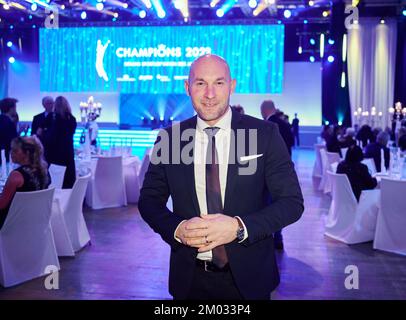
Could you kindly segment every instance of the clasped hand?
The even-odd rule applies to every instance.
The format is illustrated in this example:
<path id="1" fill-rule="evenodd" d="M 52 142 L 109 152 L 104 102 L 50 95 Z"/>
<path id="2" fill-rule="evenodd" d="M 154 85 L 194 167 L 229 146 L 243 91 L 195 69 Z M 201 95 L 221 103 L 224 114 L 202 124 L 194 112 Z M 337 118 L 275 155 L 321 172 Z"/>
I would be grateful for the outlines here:
<path id="1" fill-rule="evenodd" d="M 229 243 L 236 239 L 236 233 L 238 229 L 238 223 L 237 218 L 232 217 L 222 214 L 208 214 L 195 217 L 184 222 L 180 225 L 175 235 L 181 240 L 183 244 L 193 247 L 198 248 L 198 252 L 203 252 L 211 250 L 217 246 Z"/>

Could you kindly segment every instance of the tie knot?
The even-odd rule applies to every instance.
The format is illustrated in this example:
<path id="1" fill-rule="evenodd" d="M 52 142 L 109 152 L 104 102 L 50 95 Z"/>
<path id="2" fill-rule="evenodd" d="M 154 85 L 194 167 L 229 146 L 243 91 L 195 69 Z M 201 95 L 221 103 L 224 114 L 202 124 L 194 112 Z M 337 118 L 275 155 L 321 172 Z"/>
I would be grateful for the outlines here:
<path id="1" fill-rule="evenodd" d="M 208 127 L 204 129 L 205 132 L 208 136 L 210 138 L 214 137 L 216 134 L 220 129 L 219 127 Z"/>

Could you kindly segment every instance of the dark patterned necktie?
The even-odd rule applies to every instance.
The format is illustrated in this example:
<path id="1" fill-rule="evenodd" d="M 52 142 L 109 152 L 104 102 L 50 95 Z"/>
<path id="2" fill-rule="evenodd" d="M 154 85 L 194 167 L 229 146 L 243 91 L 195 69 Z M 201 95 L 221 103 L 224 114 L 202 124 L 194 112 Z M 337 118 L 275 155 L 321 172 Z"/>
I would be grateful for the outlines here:
<path id="1" fill-rule="evenodd" d="M 217 153 L 215 141 L 215 136 L 219 129 L 218 127 L 209 127 L 204 130 L 208 136 L 208 144 L 206 158 L 206 189 L 207 213 L 210 214 L 223 213 L 223 207 L 222 203 L 220 182 L 219 175 L 219 166 Z M 227 254 L 224 245 L 220 245 L 212 250 L 213 259 L 212 260 L 213 263 L 220 268 L 224 267 L 228 262 Z"/>

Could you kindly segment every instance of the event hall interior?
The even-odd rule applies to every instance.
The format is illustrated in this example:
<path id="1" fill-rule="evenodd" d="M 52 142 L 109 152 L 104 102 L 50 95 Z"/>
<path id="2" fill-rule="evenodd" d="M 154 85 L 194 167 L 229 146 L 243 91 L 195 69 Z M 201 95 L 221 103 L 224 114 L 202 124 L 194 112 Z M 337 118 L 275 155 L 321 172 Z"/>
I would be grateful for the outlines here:
<path id="1" fill-rule="evenodd" d="M 0 299 L 131 300 L 220 299 L 325 300 L 406 300 L 406 45 L 406 0 L 0 0 Z M 187 153 L 177 149 L 184 145 L 183 133 L 190 126 L 193 130 Z M 256 142 L 238 147 L 250 138 L 236 132 L 254 130 Z M 232 162 L 233 140 L 237 140 L 237 164 Z M 224 248 L 225 266 L 216 263 Z M 256 166 L 252 175 L 241 173 L 252 165 Z M 180 162 L 175 164 L 178 150 Z"/>

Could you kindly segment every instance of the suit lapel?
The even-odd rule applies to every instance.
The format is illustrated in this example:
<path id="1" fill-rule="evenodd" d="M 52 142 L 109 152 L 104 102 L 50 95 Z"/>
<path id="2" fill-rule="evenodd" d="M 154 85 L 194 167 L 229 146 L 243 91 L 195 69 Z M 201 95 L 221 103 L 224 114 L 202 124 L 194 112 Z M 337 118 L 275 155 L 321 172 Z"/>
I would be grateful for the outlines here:
<path id="1" fill-rule="evenodd" d="M 182 172 L 185 172 L 185 187 L 189 190 L 190 194 L 195 210 L 195 216 L 200 216 L 200 209 L 197 196 L 195 187 L 194 166 L 194 161 L 190 164 L 184 164 L 181 160 L 181 166 L 183 166 Z M 195 116 L 186 122 L 183 128 L 181 128 L 181 134 L 188 129 L 196 129 L 197 117 Z M 181 146 L 180 150 L 182 150 L 191 140 L 187 141 L 181 141 L 180 146 Z M 194 133 L 191 139 L 194 141 L 195 139 L 195 135 Z M 194 157 L 194 148 L 192 148 L 192 157 Z"/>
<path id="2" fill-rule="evenodd" d="M 224 214 L 231 213 L 231 207 L 233 203 L 232 195 L 233 195 L 236 183 L 236 180 L 238 176 L 238 164 L 237 143 L 236 139 L 237 135 L 237 129 L 242 129 L 241 120 L 241 115 L 237 112 L 233 112 L 232 117 L 231 125 L 231 129 L 234 133 L 235 139 L 230 139 L 229 161 L 227 175 L 227 181 L 225 194 L 224 207 Z"/>

